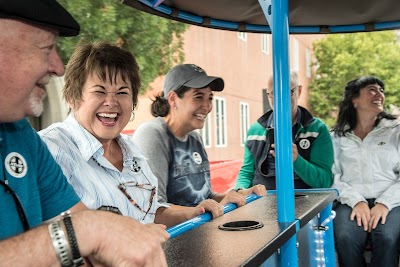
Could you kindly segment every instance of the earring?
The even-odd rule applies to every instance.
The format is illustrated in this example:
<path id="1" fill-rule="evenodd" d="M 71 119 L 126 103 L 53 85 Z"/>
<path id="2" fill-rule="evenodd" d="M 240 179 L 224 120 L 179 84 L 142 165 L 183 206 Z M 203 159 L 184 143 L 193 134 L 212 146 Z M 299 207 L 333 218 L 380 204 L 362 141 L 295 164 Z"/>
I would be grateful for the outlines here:
<path id="1" fill-rule="evenodd" d="M 358 104 L 357 103 L 353 103 L 353 107 L 356 108 L 357 108 Z"/>
<path id="2" fill-rule="evenodd" d="M 130 122 L 132 122 L 135 118 L 135 114 L 133 109 L 131 113 Z"/>
<path id="3" fill-rule="evenodd" d="M 177 110 L 177 106 L 175 104 L 174 109 L 175 110 Z"/>

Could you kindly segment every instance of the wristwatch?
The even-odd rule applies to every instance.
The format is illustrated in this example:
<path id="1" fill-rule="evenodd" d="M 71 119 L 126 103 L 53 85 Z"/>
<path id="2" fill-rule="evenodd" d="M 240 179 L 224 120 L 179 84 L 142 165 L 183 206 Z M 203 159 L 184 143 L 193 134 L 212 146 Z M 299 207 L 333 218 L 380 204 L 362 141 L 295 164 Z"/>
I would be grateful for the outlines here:
<path id="1" fill-rule="evenodd" d="M 100 207 L 96 210 L 100 210 L 112 212 L 117 214 L 122 215 L 122 214 L 118 208 L 116 207 L 103 205 L 103 206 Z"/>

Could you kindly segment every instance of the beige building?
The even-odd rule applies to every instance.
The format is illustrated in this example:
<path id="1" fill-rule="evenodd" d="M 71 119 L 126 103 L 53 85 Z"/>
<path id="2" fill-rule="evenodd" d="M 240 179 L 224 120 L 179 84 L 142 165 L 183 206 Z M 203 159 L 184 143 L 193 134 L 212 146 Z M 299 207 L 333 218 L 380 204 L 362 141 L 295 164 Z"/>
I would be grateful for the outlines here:
<path id="1" fill-rule="evenodd" d="M 262 89 L 267 88 L 267 81 L 272 72 L 272 42 L 270 34 L 244 33 L 210 29 L 190 25 L 184 35 L 184 43 L 185 63 L 193 63 L 205 69 L 208 75 L 221 76 L 225 82 L 225 91 L 215 93 L 213 110 L 208 117 L 204 129 L 201 130 L 208 154 L 211 161 L 238 159 L 242 159 L 244 148 L 243 143 L 246 137 L 246 132 L 251 123 L 255 122 L 264 112 L 266 99 Z M 300 100 L 300 105 L 307 107 L 308 85 L 312 76 L 311 60 L 312 56 L 312 42 L 318 38 L 324 37 L 321 35 L 290 35 L 290 51 L 291 69 L 299 71 L 299 81 L 303 88 L 303 93 Z M 124 132 L 130 133 L 142 123 L 153 118 L 150 112 L 151 97 L 156 93 L 162 90 L 163 77 L 159 77 L 150 85 L 155 89 L 140 97 L 135 120 L 127 125 Z"/>

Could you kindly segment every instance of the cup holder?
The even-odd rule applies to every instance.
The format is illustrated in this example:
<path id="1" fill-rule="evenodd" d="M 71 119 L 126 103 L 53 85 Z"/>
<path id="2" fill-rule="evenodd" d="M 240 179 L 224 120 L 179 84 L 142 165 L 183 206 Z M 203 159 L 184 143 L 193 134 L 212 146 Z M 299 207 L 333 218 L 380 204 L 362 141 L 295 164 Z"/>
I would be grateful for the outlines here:
<path id="1" fill-rule="evenodd" d="M 220 230 L 229 231 L 244 231 L 258 229 L 263 227 L 264 226 L 261 222 L 253 221 L 233 221 L 218 226 L 218 227 Z"/>
<path id="2" fill-rule="evenodd" d="M 297 193 L 295 193 L 295 199 L 300 199 L 309 197 L 305 194 Z"/>

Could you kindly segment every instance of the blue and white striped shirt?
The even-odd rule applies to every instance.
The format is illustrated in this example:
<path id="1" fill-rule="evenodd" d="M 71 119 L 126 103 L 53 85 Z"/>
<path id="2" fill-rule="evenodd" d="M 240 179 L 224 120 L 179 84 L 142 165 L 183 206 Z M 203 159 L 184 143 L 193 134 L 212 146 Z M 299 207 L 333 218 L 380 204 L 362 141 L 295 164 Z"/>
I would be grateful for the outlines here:
<path id="1" fill-rule="evenodd" d="M 127 197 L 118 187 L 121 183 L 134 182 L 141 184 L 150 183 L 158 188 L 157 178 L 153 175 L 145 158 L 139 149 L 127 135 L 120 134 L 116 139 L 122 150 L 123 156 L 123 170 L 121 172 L 116 168 L 103 156 L 104 150 L 101 143 L 78 123 L 73 115 L 69 115 L 67 119 L 61 123 L 56 123 L 39 132 L 39 134 L 47 145 L 54 158 L 61 167 L 70 184 L 72 185 L 84 204 L 91 209 L 96 209 L 104 205 L 118 207 L 122 214 L 136 219 L 142 223 L 150 223 L 154 222 L 155 212 L 161 206 L 169 207 L 166 205 L 160 205 L 157 200 L 159 195 L 156 193 L 151 207 L 147 216 L 143 211 L 147 211 L 150 203 L 150 199 L 151 191 L 136 187 L 126 187 L 127 192 L 134 201 L 141 207 L 142 211 L 136 207 L 129 201 Z"/>

